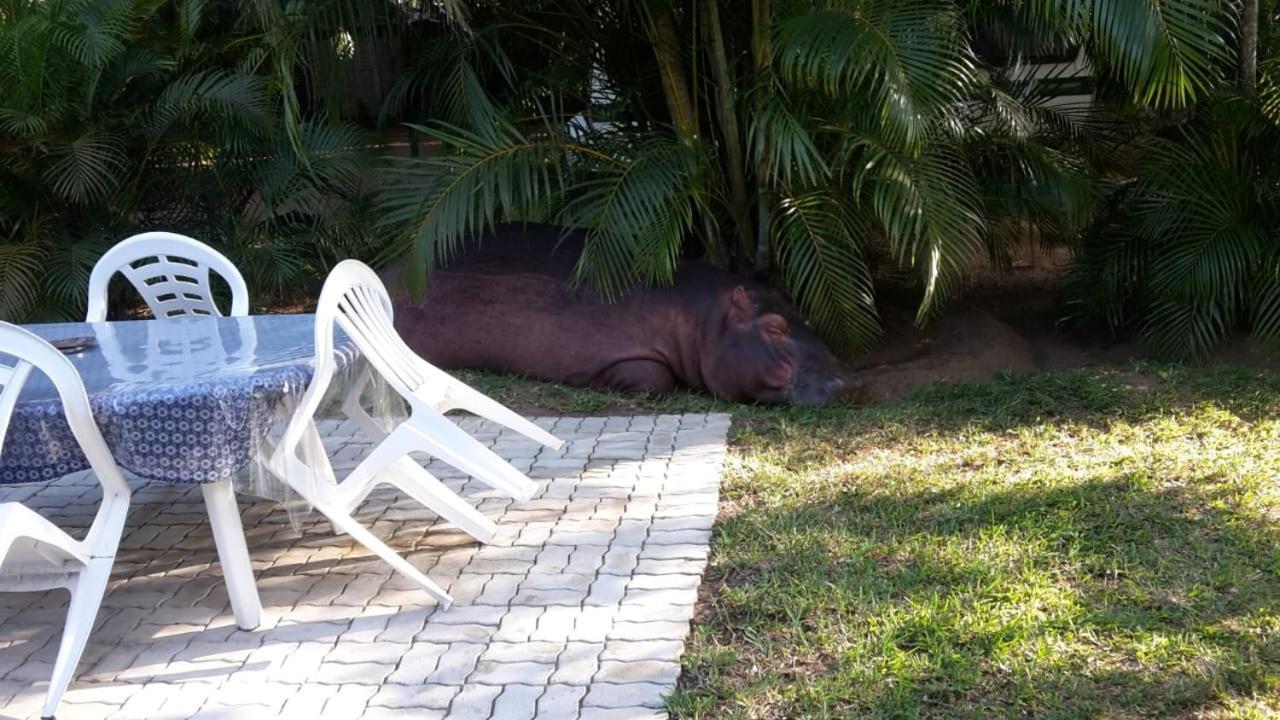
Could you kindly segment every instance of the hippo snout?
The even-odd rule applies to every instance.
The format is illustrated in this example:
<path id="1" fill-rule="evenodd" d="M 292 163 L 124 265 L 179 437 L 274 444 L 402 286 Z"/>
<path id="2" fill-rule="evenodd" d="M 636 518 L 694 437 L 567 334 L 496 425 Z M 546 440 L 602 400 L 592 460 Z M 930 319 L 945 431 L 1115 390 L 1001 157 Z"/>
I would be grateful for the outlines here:
<path id="1" fill-rule="evenodd" d="M 841 375 L 831 375 L 820 378 L 811 378 L 803 382 L 797 382 L 793 389 L 790 400 L 793 405 L 812 406 L 829 404 L 841 396 L 850 385 L 849 379 Z"/>
<path id="2" fill-rule="evenodd" d="M 828 405 L 834 402 L 857 402 L 864 384 L 856 375 L 843 367 L 832 373 L 801 375 L 792 387 L 790 400 L 792 405 Z"/>

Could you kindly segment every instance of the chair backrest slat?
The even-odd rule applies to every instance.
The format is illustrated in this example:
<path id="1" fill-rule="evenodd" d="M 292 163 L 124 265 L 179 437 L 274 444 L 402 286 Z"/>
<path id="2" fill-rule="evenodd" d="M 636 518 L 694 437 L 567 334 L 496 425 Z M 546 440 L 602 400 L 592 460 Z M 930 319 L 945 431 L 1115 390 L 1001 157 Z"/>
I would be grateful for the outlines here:
<path id="1" fill-rule="evenodd" d="M 118 244 L 101 257 L 94 268 L 90 277 L 88 322 L 106 320 L 108 299 L 107 292 L 111 278 L 118 273 L 123 274 L 131 283 L 158 319 L 187 315 L 221 316 L 221 311 L 217 308 L 211 283 L 211 272 L 220 275 L 232 289 L 231 316 L 248 315 L 248 291 L 242 275 L 230 260 L 210 247 L 189 237 L 167 232 L 149 232 L 133 236 Z"/>
<path id="2" fill-rule="evenodd" d="M 416 357 L 407 347 L 395 329 L 390 309 L 390 303 L 380 282 L 376 288 L 367 284 L 356 286 L 353 290 L 362 299 L 361 308 L 362 317 L 366 320 L 372 332 L 372 339 L 380 344 L 380 349 L 387 357 L 388 364 L 392 366 L 406 385 L 416 389 L 424 379 L 417 366 Z"/>
<path id="3" fill-rule="evenodd" d="M 380 280 L 366 265 L 339 265 L 345 271 L 339 275 L 337 267 L 325 286 L 328 291 L 330 282 L 343 283 L 335 286 L 335 295 L 339 298 L 333 320 L 350 336 L 362 353 L 397 390 L 404 394 L 412 394 L 423 381 L 423 377 L 416 367 L 416 357 L 410 352 L 394 329 L 389 300 Z"/>
<path id="4" fill-rule="evenodd" d="M 418 376 L 413 366 L 399 353 L 397 345 L 402 343 L 394 333 L 391 302 L 379 278 L 369 267 L 358 261 L 348 260 L 337 265 L 331 272 L 322 289 L 316 310 L 315 341 L 316 360 L 313 377 L 281 439 L 271 460 L 274 470 L 287 476 L 294 471 L 311 474 L 313 481 L 332 480 L 331 468 L 324 467 L 305 467 L 313 463 L 298 457 L 299 450 L 306 451 L 307 430 L 333 380 L 336 367 L 334 340 L 336 328 L 340 327 L 378 373 L 401 395 L 407 397 L 413 393 Z M 395 342 L 389 342 L 387 332 L 394 336 Z"/>

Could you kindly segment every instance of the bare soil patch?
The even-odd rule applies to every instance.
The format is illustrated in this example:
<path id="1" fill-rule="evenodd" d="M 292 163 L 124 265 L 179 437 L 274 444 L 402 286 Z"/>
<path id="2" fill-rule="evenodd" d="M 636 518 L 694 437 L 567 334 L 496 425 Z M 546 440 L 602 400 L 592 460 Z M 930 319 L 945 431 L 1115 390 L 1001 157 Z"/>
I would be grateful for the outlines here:
<path id="1" fill-rule="evenodd" d="M 1061 283 L 1071 260 L 1064 251 L 1045 252 L 1026 246 L 1017 250 L 1006 268 L 984 266 L 974 269 L 967 288 L 934 320 L 921 329 L 914 322 L 914 308 L 902 300 L 882 310 L 883 341 L 875 350 L 847 358 L 863 383 L 859 396 L 862 402 L 883 402 L 901 399 L 915 389 L 941 382 L 961 380 L 988 380 L 1004 372 L 1024 373 L 1105 365 L 1122 365 L 1152 358 L 1133 335 L 1113 335 L 1100 326 L 1083 330 L 1062 323 L 1066 310 L 1061 304 Z M 1259 345 L 1242 332 L 1227 338 L 1204 363 L 1280 369 L 1280 354 Z M 1136 386 L 1150 382 L 1141 372 L 1134 372 Z"/>

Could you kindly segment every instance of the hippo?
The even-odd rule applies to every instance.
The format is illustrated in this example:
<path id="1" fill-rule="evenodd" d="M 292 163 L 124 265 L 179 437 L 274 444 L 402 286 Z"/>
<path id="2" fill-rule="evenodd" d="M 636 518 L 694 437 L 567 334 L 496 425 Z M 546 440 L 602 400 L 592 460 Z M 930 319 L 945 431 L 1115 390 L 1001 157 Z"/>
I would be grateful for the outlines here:
<path id="1" fill-rule="evenodd" d="M 849 375 L 778 290 L 695 260 L 682 263 L 671 286 L 637 288 L 616 302 L 605 302 L 587 288 L 573 289 L 568 281 L 585 239 L 583 232 L 556 226 L 520 223 L 502 224 L 471 239 L 465 252 L 429 276 L 424 294 L 412 295 L 399 280 L 404 267 L 386 269 L 382 276 L 392 290 L 396 328 L 413 350 L 440 367 L 505 371 L 573 386 L 647 393 L 665 393 L 682 386 L 737 402 L 811 405 L 831 402 L 848 386 Z"/>

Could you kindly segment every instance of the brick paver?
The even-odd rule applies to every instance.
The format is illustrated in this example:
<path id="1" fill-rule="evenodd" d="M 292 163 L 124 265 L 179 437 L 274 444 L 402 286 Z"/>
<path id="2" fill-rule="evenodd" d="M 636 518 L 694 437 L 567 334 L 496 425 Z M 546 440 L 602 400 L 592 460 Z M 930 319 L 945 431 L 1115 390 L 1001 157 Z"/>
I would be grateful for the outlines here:
<path id="1" fill-rule="evenodd" d="M 376 490 L 356 517 L 455 596 L 455 606 L 446 612 L 347 536 L 336 536 L 318 513 L 293 522 L 280 504 L 241 496 L 242 515 L 264 608 L 263 626 L 249 633 L 235 628 L 198 489 L 138 482 L 114 576 L 75 682 L 65 696 L 59 718 L 171 719 L 264 717 L 335 718 L 658 718 L 677 677 L 716 512 L 729 415 L 688 415 L 541 419 L 537 422 L 568 442 L 559 453 L 470 418 L 459 423 L 540 483 L 539 493 L 519 504 L 443 465 L 426 465 L 498 524 L 496 541 L 483 547 L 390 488 Z M 40 707 L 65 613 L 66 592 L 0 594 L 0 718 L 35 717 Z M 0 502 L 20 500 L 66 528 L 86 528 L 99 501 L 95 481 L 82 477 L 42 486 L 0 488 Z M 321 431 L 338 468 L 354 466 L 368 448 L 347 422 L 325 421 Z"/>

